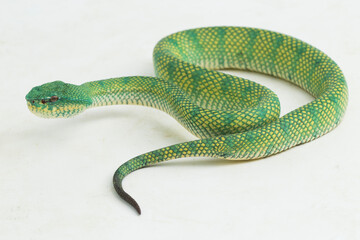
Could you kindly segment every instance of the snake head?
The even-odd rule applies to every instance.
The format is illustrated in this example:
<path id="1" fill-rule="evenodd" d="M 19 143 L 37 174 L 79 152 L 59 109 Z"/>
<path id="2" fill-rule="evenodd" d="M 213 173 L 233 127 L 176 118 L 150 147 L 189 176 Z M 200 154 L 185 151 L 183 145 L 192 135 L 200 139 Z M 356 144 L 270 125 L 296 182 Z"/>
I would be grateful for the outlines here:
<path id="1" fill-rule="evenodd" d="M 30 111 L 36 115 L 45 118 L 65 118 L 73 116 L 82 112 L 89 106 L 92 104 L 92 100 L 88 96 L 81 86 L 65 83 L 61 81 L 55 81 L 53 82 L 47 83 L 40 86 L 34 87 L 26 96 L 27 105 Z"/>

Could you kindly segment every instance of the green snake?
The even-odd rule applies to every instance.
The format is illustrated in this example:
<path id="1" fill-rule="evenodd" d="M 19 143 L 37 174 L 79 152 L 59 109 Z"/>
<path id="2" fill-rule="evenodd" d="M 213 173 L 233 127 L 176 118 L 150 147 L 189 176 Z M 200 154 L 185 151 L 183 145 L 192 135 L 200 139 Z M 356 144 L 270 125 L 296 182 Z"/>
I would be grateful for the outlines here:
<path id="1" fill-rule="evenodd" d="M 30 111 L 39 116 L 49 118 L 66 118 L 77 114 L 91 107 L 119 104 L 131 104 L 147 106 L 159 109 L 169 114 L 199 139 L 166 147 L 140 155 L 122 164 L 115 173 L 113 179 L 114 186 L 118 194 L 141 214 L 140 208 L 136 201 L 123 190 L 122 183 L 125 176 L 138 169 L 167 160 L 188 157 L 212 157 L 236 160 L 246 160 L 263 158 L 315 139 L 334 129 L 340 122 L 346 109 L 348 96 L 347 85 L 342 72 L 336 63 L 321 51 L 302 41 L 284 34 L 261 29 L 241 27 L 210 27 L 181 31 L 166 37 L 159 41 L 154 50 L 153 57 L 156 77 L 136 76 L 115 78 L 84 83 L 80 86 L 57 81 L 34 87 L 26 96 L 27 104 Z M 267 88 L 251 81 L 217 71 L 217 69 L 238 69 L 262 73 L 289 81 L 305 90 L 314 97 L 313 101 L 279 118 L 280 106 L 277 96 Z"/>

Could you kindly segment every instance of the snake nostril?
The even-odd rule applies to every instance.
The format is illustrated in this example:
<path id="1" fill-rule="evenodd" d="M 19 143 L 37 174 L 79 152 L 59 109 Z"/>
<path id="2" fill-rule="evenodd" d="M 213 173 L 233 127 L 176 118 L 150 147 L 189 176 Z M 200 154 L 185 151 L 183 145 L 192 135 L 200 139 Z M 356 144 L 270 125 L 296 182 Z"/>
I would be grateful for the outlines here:
<path id="1" fill-rule="evenodd" d="M 47 103 L 46 102 L 46 100 L 42 99 L 41 102 L 43 104 Z"/>

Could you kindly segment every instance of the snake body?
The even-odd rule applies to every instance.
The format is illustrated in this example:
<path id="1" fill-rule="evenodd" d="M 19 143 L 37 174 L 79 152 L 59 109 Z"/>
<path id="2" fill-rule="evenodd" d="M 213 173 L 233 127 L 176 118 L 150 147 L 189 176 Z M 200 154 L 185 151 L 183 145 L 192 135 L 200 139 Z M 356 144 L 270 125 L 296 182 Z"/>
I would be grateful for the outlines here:
<path id="1" fill-rule="evenodd" d="M 134 199 L 123 190 L 122 181 L 128 174 L 140 168 L 171 159 L 203 156 L 239 160 L 257 159 L 269 156 L 317 138 L 334 129 L 340 122 L 346 109 L 348 93 L 344 76 L 337 64 L 321 51 L 295 38 L 283 34 L 260 29 L 240 27 L 208 27 L 188 30 L 176 33 L 162 39 L 155 47 L 153 55 L 156 77 L 125 77 L 89 82 L 79 85 L 70 84 L 59 81 L 49 83 L 33 88 L 26 97 L 29 110 L 42 117 L 68 117 L 79 113 L 90 107 L 118 104 L 132 104 L 148 106 L 165 111 L 175 118 L 187 129 L 200 139 L 173 145 L 138 156 L 122 164 L 114 174 L 113 181 L 115 188 L 119 195 L 140 213 L 140 208 Z M 299 86 L 315 97 L 313 101 L 279 118 L 280 108 L 278 97 L 267 88 L 248 80 L 216 71 L 216 69 L 238 69 L 252 71 L 266 74 L 289 81 Z"/>

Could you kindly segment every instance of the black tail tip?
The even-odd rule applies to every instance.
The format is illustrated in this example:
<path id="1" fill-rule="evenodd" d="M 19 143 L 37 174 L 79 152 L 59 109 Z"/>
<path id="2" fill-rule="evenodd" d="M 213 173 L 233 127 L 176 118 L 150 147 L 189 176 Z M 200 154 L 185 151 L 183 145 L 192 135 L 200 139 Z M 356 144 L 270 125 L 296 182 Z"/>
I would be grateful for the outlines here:
<path id="1" fill-rule="evenodd" d="M 139 215 L 141 215 L 141 210 L 137 202 L 128 194 L 124 191 L 121 185 L 122 184 L 117 184 L 114 180 L 114 187 L 119 196 L 125 201 L 129 204 L 136 210 Z"/>

